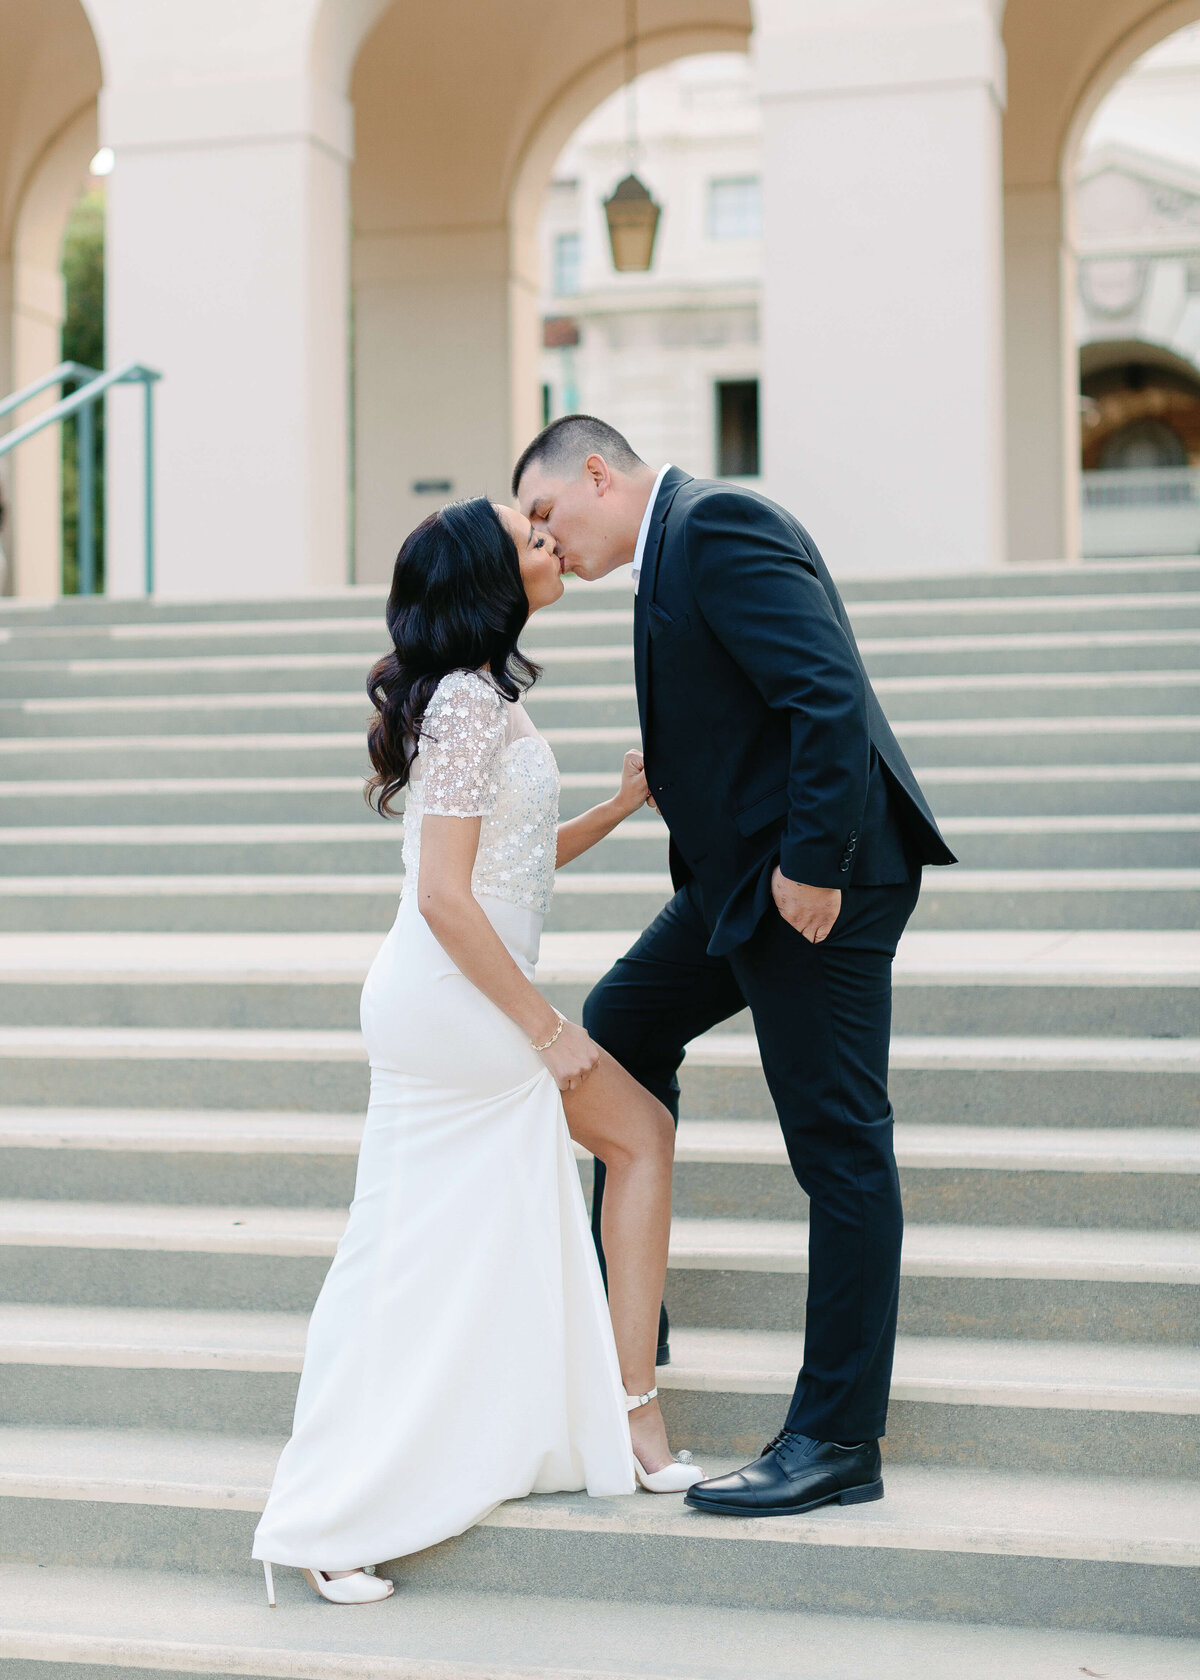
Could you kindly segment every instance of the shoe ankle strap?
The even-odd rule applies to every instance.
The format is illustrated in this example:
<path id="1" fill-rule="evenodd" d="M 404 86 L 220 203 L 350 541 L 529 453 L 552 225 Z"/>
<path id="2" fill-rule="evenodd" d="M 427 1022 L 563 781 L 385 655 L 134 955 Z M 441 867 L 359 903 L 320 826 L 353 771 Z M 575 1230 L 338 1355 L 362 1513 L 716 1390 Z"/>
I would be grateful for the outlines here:
<path id="1" fill-rule="evenodd" d="M 627 1391 L 625 1396 L 627 1411 L 631 1411 L 647 1404 L 658 1396 L 658 1389 L 655 1387 L 646 1393 L 638 1395 L 630 1395 Z"/>

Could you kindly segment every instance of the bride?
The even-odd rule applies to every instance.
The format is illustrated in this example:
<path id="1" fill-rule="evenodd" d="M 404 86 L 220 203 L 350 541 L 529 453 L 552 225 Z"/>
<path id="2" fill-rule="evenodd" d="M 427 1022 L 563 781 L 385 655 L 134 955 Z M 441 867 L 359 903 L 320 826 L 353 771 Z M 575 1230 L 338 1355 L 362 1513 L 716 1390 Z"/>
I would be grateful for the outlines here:
<path id="1" fill-rule="evenodd" d="M 274 1604 L 272 1562 L 299 1567 L 322 1597 L 344 1605 L 387 1598 L 393 1583 L 364 1568 L 429 1547 L 476 1524 L 501 1502 L 536 1492 L 585 1489 L 592 1495 L 682 1491 L 703 1477 L 697 1466 L 672 1458 L 654 1387 L 658 1318 L 668 1247 L 674 1128 L 667 1110 L 539 992 L 532 979 L 555 869 L 587 851 L 648 799 L 640 754 L 628 753 L 615 797 L 560 825 L 554 756 L 520 702 L 538 671 L 516 648 L 527 616 L 563 595 L 562 568 L 552 540 L 518 513 L 480 497 L 433 513 L 407 537 L 397 559 L 385 616 L 395 649 L 371 670 L 370 797 L 384 816 L 405 787 L 404 887 L 395 921 L 365 978 L 360 1015 L 371 1066 L 370 1096 L 349 1219 L 311 1317 L 293 1427 L 252 1545 Z M 603 1234 L 608 1273 L 608 1303 L 588 1227 L 571 1137 L 606 1164 Z"/>

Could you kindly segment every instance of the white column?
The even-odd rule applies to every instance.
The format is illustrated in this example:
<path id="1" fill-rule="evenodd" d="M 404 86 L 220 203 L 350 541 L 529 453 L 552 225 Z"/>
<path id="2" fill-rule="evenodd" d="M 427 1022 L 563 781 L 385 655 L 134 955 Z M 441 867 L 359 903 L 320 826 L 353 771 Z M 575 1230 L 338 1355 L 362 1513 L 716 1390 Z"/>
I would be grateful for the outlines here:
<path id="1" fill-rule="evenodd" d="M 160 60 L 131 33 L 127 75 L 118 68 L 102 99 L 102 138 L 117 154 L 109 185 L 107 278 L 109 367 L 135 359 L 163 371 L 157 393 L 157 592 L 165 596 L 294 593 L 343 585 L 347 575 L 348 174 L 353 119 L 348 103 L 302 74 L 271 77 L 252 52 L 240 78 L 228 64 L 190 81 L 183 58 Z M 120 388 L 109 397 L 109 592 L 136 595 L 142 591 L 141 393 Z"/>
<path id="2" fill-rule="evenodd" d="M 513 362 L 513 303 L 508 230 L 502 226 L 359 236 L 355 241 L 356 577 L 362 583 L 389 582 L 399 542 L 418 521 L 450 499 L 485 493 L 500 501 L 511 500 L 508 483 L 515 451 L 537 430 L 531 402 L 525 404 L 518 430 Z M 536 362 L 523 357 L 523 380 L 536 394 Z"/>
<path id="3" fill-rule="evenodd" d="M 1063 192 L 1058 184 L 1008 188 L 1005 194 L 1007 472 L 1008 553 L 1013 562 L 1077 559 L 1080 551 L 1078 358 L 1072 331 L 1071 294 L 1076 270 L 1074 254 L 1064 236 Z"/>
<path id="4" fill-rule="evenodd" d="M 794 0 L 757 0 L 754 45 L 764 105 L 764 461 L 766 489 L 803 519 L 835 571 L 969 567 L 997 563 L 1004 556 L 1003 371 L 1000 119 L 1003 99 L 1003 52 L 991 0 Z"/>

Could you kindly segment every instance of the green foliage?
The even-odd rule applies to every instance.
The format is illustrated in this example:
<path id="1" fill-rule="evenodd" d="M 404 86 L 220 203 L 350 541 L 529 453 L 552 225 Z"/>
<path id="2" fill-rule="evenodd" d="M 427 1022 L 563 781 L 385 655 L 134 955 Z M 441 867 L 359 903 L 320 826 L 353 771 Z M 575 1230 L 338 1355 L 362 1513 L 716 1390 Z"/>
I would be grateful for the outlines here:
<path id="1" fill-rule="evenodd" d="M 104 247 L 105 201 L 103 187 L 94 187 L 78 202 L 67 225 L 62 252 L 62 270 L 66 291 L 66 314 L 62 335 L 62 357 L 100 370 L 104 369 Z M 62 428 L 63 537 L 63 593 L 78 592 L 78 463 L 76 423 L 69 420 Z M 104 403 L 95 408 L 96 453 L 95 496 L 95 529 L 97 533 L 97 590 L 103 590 L 104 472 Z"/>

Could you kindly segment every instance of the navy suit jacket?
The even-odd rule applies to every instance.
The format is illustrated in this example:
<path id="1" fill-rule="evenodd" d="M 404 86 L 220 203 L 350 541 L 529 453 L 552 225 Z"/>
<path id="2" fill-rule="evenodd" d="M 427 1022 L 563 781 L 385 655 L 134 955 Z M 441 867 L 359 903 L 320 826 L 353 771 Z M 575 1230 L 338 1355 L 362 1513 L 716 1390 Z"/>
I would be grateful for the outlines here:
<path id="1" fill-rule="evenodd" d="M 711 936 L 709 953 L 723 955 L 748 939 L 771 900 L 770 880 L 776 862 L 791 880 L 828 888 L 909 881 L 924 865 L 956 862 L 873 693 L 839 594 L 812 539 L 787 511 L 754 492 L 691 477 L 674 467 L 664 477 L 651 515 L 635 607 L 635 668 L 646 768 L 652 795 L 671 832 L 671 875 L 676 887 L 694 878 Z"/>

